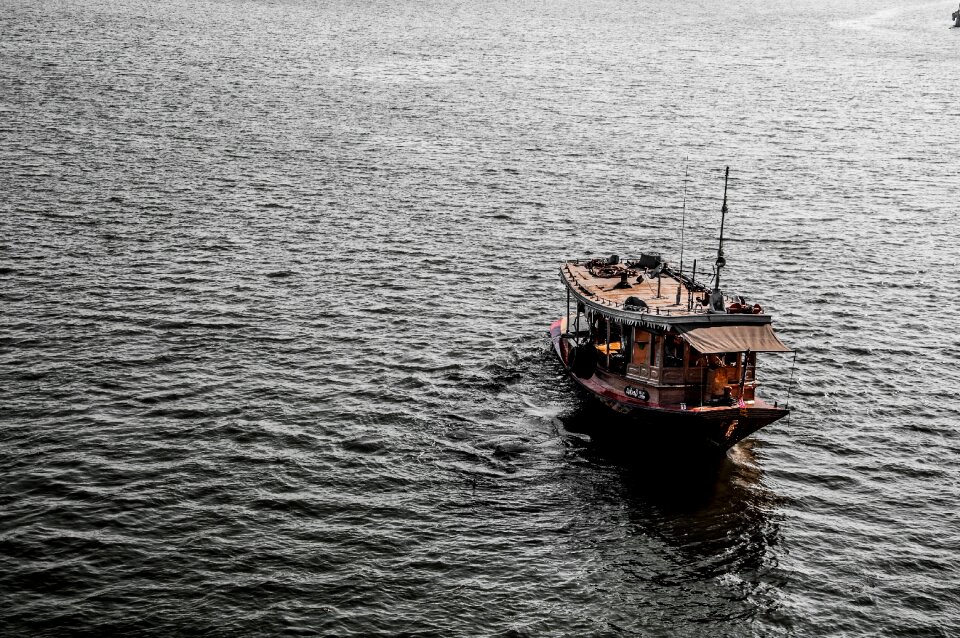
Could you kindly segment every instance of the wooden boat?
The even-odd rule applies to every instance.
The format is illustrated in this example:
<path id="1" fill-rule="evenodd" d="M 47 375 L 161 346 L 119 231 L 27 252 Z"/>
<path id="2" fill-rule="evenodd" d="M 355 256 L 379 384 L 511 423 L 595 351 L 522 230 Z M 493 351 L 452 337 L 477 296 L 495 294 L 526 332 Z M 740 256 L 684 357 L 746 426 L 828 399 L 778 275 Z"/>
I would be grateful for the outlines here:
<path id="1" fill-rule="evenodd" d="M 788 408 L 766 402 L 757 396 L 757 354 L 772 352 L 790 352 L 773 331 L 771 316 L 758 304 L 750 304 L 743 297 L 729 298 L 720 289 L 720 272 L 725 263 L 723 255 L 723 222 L 727 209 L 725 184 L 719 247 L 714 274 L 708 285 L 695 281 L 696 267 L 687 275 L 675 269 L 657 254 L 643 254 L 634 259 L 607 258 L 574 260 L 563 263 L 559 272 L 567 294 L 567 314 L 549 327 L 556 353 L 575 381 L 612 410 L 627 416 L 629 434 L 645 438 L 673 438 L 711 450 L 723 451 L 763 427 L 789 414 Z"/>

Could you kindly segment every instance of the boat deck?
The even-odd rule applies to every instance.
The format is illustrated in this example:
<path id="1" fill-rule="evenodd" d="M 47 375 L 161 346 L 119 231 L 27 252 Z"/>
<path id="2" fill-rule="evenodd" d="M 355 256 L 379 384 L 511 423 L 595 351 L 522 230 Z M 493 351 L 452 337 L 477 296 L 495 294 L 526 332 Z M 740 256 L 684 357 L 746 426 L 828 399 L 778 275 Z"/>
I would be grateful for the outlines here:
<path id="1" fill-rule="evenodd" d="M 664 268 L 658 275 L 656 268 L 644 268 L 630 260 L 613 265 L 600 265 L 597 260 L 577 260 L 564 263 L 560 272 L 571 288 L 580 292 L 595 302 L 615 308 L 623 308 L 628 299 L 632 297 L 641 300 L 649 312 L 660 315 L 688 316 L 706 313 L 700 302 L 703 292 L 702 286 L 692 287 L 686 277 L 680 278 L 672 269 Z M 680 291 L 679 305 L 677 299 L 678 286 Z"/>

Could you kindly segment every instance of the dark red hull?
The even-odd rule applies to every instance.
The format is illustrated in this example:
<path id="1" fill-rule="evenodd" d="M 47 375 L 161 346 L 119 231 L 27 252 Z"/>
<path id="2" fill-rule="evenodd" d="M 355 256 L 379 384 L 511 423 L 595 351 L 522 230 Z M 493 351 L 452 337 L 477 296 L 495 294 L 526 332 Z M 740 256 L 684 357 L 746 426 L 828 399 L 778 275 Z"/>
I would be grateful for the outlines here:
<path id="1" fill-rule="evenodd" d="M 599 372 L 588 378 L 581 378 L 571 372 L 570 377 L 597 400 L 622 417 L 611 420 L 611 425 L 618 433 L 634 439 L 669 439 L 698 448 L 723 452 L 763 427 L 787 415 L 789 410 L 757 400 L 744 407 L 732 406 L 709 406 L 683 407 L 679 405 L 662 405 L 629 396 L 623 390 L 623 377 Z M 566 340 L 562 338 L 559 319 L 551 325 L 550 334 L 555 351 L 564 367 L 569 370 L 569 348 Z"/>

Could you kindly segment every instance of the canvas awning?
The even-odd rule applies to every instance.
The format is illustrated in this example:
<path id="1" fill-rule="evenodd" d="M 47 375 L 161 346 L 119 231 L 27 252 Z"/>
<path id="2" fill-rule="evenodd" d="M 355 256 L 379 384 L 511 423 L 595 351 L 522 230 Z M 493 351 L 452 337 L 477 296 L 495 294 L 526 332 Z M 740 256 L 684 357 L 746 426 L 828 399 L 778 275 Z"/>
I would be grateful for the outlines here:
<path id="1" fill-rule="evenodd" d="M 677 326 L 678 331 L 683 339 L 700 352 L 707 354 L 731 352 L 788 352 L 792 350 L 781 342 L 774 332 L 771 324 L 756 324 L 754 325 L 719 325 L 699 327 L 695 326 Z"/>

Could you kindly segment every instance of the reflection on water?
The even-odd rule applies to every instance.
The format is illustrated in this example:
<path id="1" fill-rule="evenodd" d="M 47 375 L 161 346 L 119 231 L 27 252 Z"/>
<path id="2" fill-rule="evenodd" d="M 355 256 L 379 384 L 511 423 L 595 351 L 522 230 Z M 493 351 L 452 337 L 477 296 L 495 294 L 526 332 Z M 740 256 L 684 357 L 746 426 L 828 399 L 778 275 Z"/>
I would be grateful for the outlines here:
<path id="1" fill-rule="evenodd" d="M 609 418 L 609 412 L 594 402 L 583 402 L 562 422 L 577 459 L 595 472 L 577 474 L 578 490 L 586 508 L 592 506 L 599 511 L 616 511 L 622 535 L 594 546 L 603 577 L 597 587 L 617 589 L 609 594 L 633 599 L 642 611 L 646 601 L 658 599 L 657 608 L 666 607 L 694 622 L 713 624 L 716 631 L 725 631 L 730 619 L 762 619 L 767 628 L 781 626 L 776 559 L 770 549 L 778 543 L 780 530 L 774 513 L 780 499 L 763 484 L 757 440 L 746 439 L 721 457 L 691 456 L 678 446 L 646 445 L 597 435 L 600 424 Z M 637 630 L 646 628 L 641 617 L 623 620 Z"/>

